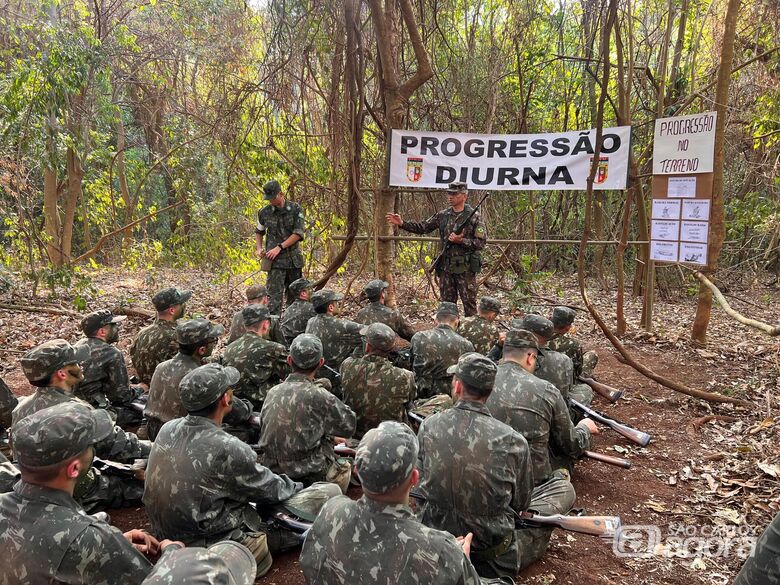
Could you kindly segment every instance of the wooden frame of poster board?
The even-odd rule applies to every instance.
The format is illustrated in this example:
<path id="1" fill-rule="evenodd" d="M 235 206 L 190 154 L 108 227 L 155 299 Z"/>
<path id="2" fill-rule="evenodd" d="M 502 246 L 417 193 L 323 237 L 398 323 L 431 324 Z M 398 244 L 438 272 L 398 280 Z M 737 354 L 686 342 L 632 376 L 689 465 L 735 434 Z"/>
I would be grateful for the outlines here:
<path id="1" fill-rule="evenodd" d="M 652 180 L 652 200 L 678 200 L 682 202 L 692 199 L 711 201 L 712 197 L 713 179 L 714 173 L 706 173 L 696 174 L 692 173 L 688 175 L 653 175 Z M 668 184 L 670 178 L 687 178 L 690 177 L 696 177 L 695 197 L 668 197 Z M 673 262 L 667 262 L 658 260 L 654 260 L 655 263 L 668 264 L 687 264 L 683 261 Z M 710 212 L 706 220 L 708 224 L 711 222 L 711 215 L 712 211 L 710 206 Z M 709 252 L 709 225 L 708 226 L 707 248 Z M 683 241 L 680 233 L 676 242 Z M 651 227 L 653 218 L 651 208 Z M 707 255 L 707 263 L 709 263 L 709 253 Z M 704 266 L 700 264 L 693 264 L 696 266 Z"/>

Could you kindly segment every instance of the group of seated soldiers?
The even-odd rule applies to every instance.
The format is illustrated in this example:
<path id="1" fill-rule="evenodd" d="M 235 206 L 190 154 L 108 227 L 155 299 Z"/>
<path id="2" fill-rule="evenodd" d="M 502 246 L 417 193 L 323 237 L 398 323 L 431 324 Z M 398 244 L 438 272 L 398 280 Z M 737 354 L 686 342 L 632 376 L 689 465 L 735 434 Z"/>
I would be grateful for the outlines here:
<path id="1" fill-rule="evenodd" d="M 269 570 L 274 555 L 304 544 L 300 562 L 308 583 L 508 583 L 546 551 L 552 528 L 517 528 L 516 515 L 529 508 L 541 514 L 568 513 L 576 500 L 570 477 L 575 462 L 599 431 L 590 419 L 579 420 L 566 404 L 569 395 L 589 404 L 593 393 L 576 379 L 595 366 L 595 356 L 568 334 L 576 313 L 568 307 L 555 307 L 550 319 L 530 313 L 501 332 L 497 319 L 502 307 L 496 298 L 482 297 L 477 315 L 460 322 L 457 304 L 441 302 L 431 329 L 415 332 L 399 312 L 385 305 L 386 282 L 373 280 L 363 289 L 369 302 L 352 321 L 339 316 L 342 295 L 327 289 L 314 292 L 310 280 L 298 279 L 289 286 L 293 301 L 280 317 L 269 313 L 266 289 L 258 284 L 247 289 L 247 305 L 232 320 L 228 344 L 219 356 L 211 355 L 225 329 L 205 319 L 182 319 L 191 292 L 169 287 L 152 297 L 158 319 L 140 331 L 129 352 L 140 383 L 132 385 L 122 354 L 115 346 L 123 317 L 101 309 L 80 322 L 85 337 L 72 345 L 61 338 L 43 343 L 21 357 L 21 368 L 36 391 L 13 407 L 10 434 L 14 462 L 3 461 L 0 471 L 0 519 L 0 551 L 11 583 L 193 583 L 198 571 L 227 576 L 210 582 L 249 583 Z M 135 530 L 122 535 L 95 512 L 142 503 L 151 524 L 150 534 Z M 314 525 L 303 535 L 280 520 L 279 512 Z M 362 498 L 355 502 L 344 496 L 351 483 L 362 485 Z M 337 452 L 338 443 L 355 449 L 353 461 Z M 419 501 L 414 514 L 408 505 L 411 489 Z M 127 430 L 143 423 L 146 439 Z"/>

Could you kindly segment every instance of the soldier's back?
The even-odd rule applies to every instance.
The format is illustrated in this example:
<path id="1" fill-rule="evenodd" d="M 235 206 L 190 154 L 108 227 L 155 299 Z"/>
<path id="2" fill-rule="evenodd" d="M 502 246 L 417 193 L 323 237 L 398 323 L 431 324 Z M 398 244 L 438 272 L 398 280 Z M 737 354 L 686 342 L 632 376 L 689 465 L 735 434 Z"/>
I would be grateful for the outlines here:
<path id="1" fill-rule="evenodd" d="M 572 361 L 569 357 L 562 353 L 545 348 L 539 350 L 540 358 L 537 367 L 534 373 L 535 376 L 552 384 L 559 390 L 564 400 L 568 400 L 568 396 L 574 381 L 574 369 Z"/>
<path id="2" fill-rule="evenodd" d="M 178 344 L 175 337 L 176 324 L 172 321 L 157 320 L 141 330 L 130 348 L 131 361 L 140 381 L 148 385 L 151 381 L 154 370 L 158 364 L 171 358 L 178 352 Z"/>
<path id="3" fill-rule="evenodd" d="M 582 375 L 584 351 L 580 342 L 575 338 L 570 335 L 566 334 L 557 337 L 549 341 L 547 346 L 549 350 L 563 353 L 571 359 L 573 363 L 575 377 Z"/>
<path id="4" fill-rule="evenodd" d="M 411 344 L 411 351 L 413 359 L 413 367 L 420 397 L 427 397 L 439 393 L 448 393 L 452 377 L 447 371 L 449 367 L 457 363 L 459 357 L 464 353 L 474 351 L 474 346 L 447 325 L 439 325 L 432 329 L 418 332 L 413 336 Z"/>
<path id="5" fill-rule="evenodd" d="M 187 412 L 182 403 L 178 388 L 181 380 L 186 374 L 198 367 L 200 363 L 192 357 L 178 352 L 174 357 L 158 365 L 153 376 L 149 389 L 147 402 L 144 412 L 145 416 L 157 419 L 160 423 L 164 423 L 175 418 L 186 416 Z"/>
<path id="6" fill-rule="evenodd" d="M 323 344 L 323 356 L 327 365 L 337 370 L 343 361 L 353 353 L 355 349 L 361 347 L 362 339 L 360 333 L 362 326 L 354 321 L 338 318 L 331 315 L 317 314 L 309 320 L 305 332 L 317 336 Z"/>
<path id="7" fill-rule="evenodd" d="M 495 324 L 478 315 L 476 315 L 465 319 L 459 328 L 458 333 L 473 344 L 476 351 L 486 356 L 498 339 L 498 329 Z"/>
<path id="8" fill-rule="evenodd" d="M 305 332 L 308 321 L 316 314 L 311 303 L 297 298 L 293 303 L 288 306 L 281 317 L 279 325 L 283 337 L 288 347 L 296 337 Z"/>
<path id="9" fill-rule="evenodd" d="M 340 496 L 328 501 L 322 509 L 304 544 L 300 562 L 308 582 L 320 585 L 374 585 L 379 584 L 476 585 L 480 582 L 477 576 L 452 534 L 422 526 L 407 506 L 376 502 L 364 497 L 357 501 Z"/>
<path id="10" fill-rule="evenodd" d="M 257 407 L 262 403 L 268 390 L 283 380 L 288 372 L 288 367 L 286 362 L 287 352 L 283 345 L 266 339 L 250 331 L 226 347 L 220 360 L 224 364 L 235 368 L 241 373 L 241 378 L 235 389 L 237 397 L 248 399 Z"/>

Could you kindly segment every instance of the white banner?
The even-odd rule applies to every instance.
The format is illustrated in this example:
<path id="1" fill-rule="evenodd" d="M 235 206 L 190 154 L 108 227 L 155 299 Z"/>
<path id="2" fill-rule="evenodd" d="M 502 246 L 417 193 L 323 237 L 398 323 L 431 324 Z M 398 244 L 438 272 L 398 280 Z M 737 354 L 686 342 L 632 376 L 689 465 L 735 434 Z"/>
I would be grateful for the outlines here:
<path id="1" fill-rule="evenodd" d="M 658 175 L 705 173 L 713 172 L 714 147 L 716 116 L 716 111 L 692 115 L 659 119 L 655 121 L 653 157 L 653 174 Z M 688 195 L 670 195 L 684 197 Z"/>
<path id="2" fill-rule="evenodd" d="M 493 135 L 402 130 L 392 130 L 389 185 L 399 187 L 444 188 L 451 182 L 465 182 L 470 189 L 509 190 L 585 190 L 594 151 L 596 130 L 540 134 Z M 625 189 L 627 182 L 631 126 L 604 128 L 599 165 L 594 184 L 596 190 Z"/>

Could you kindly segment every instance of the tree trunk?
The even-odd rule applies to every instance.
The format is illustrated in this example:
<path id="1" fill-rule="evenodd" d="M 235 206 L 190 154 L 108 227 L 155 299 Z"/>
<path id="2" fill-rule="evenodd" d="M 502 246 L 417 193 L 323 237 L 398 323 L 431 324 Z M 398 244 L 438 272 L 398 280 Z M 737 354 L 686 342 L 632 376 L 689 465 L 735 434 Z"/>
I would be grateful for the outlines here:
<path id="1" fill-rule="evenodd" d="M 715 110 L 717 114 L 714 154 L 713 182 L 710 227 L 710 239 L 708 247 L 708 266 L 700 272 L 707 276 L 715 272 L 725 235 L 724 202 L 724 163 L 725 135 L 728 97 L 732 70 L 737 19 L 741 0 L 729 0 L 726 13 L 715 97 Z M 694 342 L 705 344 L 707 330 L 711 315 L 712 303 L 712 292 L 704 283 L 700 287 L 696 313 L 693 324 L 691 337 Z"/>
<path id="2" fill-rule="evenodd" d="M 69 261 L 71 256 L 75 214 L 77 206 L 82 194 L 82 184 L 84 172 L 81 162 L 76 152 L 72 147 L 68 147 L 66 154 L 67 182 L 66 196 L 63 211 L 63 220 L 61 228 L 61 249 L 64 261 Z"/>
<path id="3" fill-rule="evenodd" d="M 58 267 L 63 266 L 63 258 L 60 249 L 60 220 L 58 206 L 58 191 L 57 172 L 51 160 L 47 156 L 47 164 L 44 170 L 44 204 L 43 208 L 45 232 L 47 236 L 46 246 L 46 250 L 49 260 L 53 266 Z M 53 141 L 50 136 L 47 140 L 47 148 L 53 151 Z"/>

